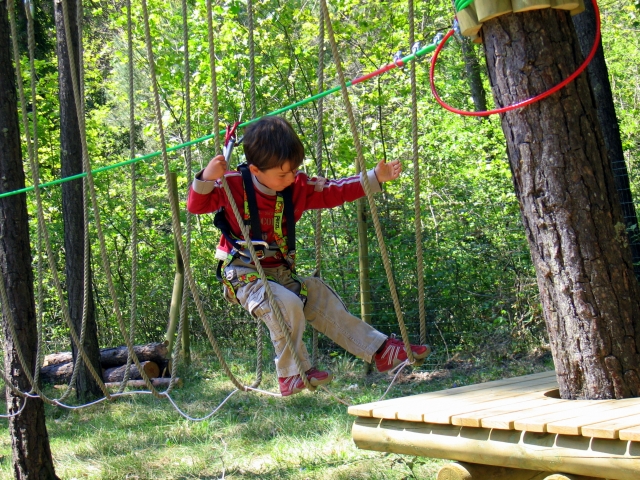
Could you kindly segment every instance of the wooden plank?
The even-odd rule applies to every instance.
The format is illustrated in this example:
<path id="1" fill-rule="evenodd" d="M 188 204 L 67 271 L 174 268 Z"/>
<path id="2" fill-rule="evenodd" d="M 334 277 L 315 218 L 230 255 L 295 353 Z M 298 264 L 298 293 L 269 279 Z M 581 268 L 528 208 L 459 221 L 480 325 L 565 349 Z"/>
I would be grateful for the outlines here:
<path id="1" fill-rule="evenodd" d="M 582 435 L 586 437 L 591 437 L 609 439 L 619 439 L 619 432 L 624 429 L 640 425 L 640 406 L 637 414 L 623 417 L 617 419 L 586 425 L 582 427 Z"/>
<path id="2" fill-rule="evenodd" d="M 569 10 L 569 11 L 577 9 L 580 5 L 579 1 L 577 0 L 552 0 L 550 5 L 554 8 L 558 9 Z"/>
<path id="3" fill-rule="evenodd" d="M 416 398 L 419 401 L 424 401 L 445 396 L 457 395 L 470 392 L 495 389 L 514 384 L 518 384 L 544 378 L 556 378 L 555 371 L 548 371 L 535 374 L 498 380 L 448 389 L 395 399 L 373 402 L 365 404 L 349 406 L 348 413 L 356 416 L 371 417 L 373 408 L 388 406 L 392 403 L 397 402 L 399 406 L 401 403 L 412 403 Z"/>
<path id="4" fill-rule="evenodd" d="M 493 389 L 464 392 L 452 395 L 429 398 L 418 396 L 406 398 L 401 401 L 391 401 L 380 407 L 373 408 L 370 415 L 375 418 L 401 419 L 413 421 L 422 421 L 422 415 L 426 412 L 433 412 L 434 410 L 461 403 L 467 404 L 472 400 L 478 403 L 507 396 L 528 393 L 534 390 L 543 389 L 553 389 L 556 384 L 555 379 L 541 378 L 525 382 L 500 386 Z"/>
<path id="5" fill-rule="evenodd" d="M 510 412 L 505 414 L 493 416 L 483 420 L 483 426 L 486 419 L 487 428 L 491 428 L 509 430 L 515 430 L 515 422 L 539 415 L 546 415 L 561 412 L 565 412 L 572 409 L 572 405 L 567 405 L 567 401 L 559 399 L 555 399 L 555 402 L 537 407 L 529 408 L 525 410 L 517 412 Z"/>
<path id="6" fill-rule="evenodd" d="M 456 412 L 463 413 L 471 409 L 476 410 L 487 402 L 507 398 L 512 399 L 519 396 L 533 394 L 538 398 L 548 391 L 556 387 L 555 379 L 540 379 L 494 390 L 485 390 L 478 392 L 471 392 L 461 395 L 432 399 L 427 402 L 423 401 L 404 403 L 400 405 L 392 404 L 385 408 L 375 408 L 372 413 L 373 418 L 380 418 L 404 420 L 419 422 L 449 423 L 442 418 L 450 418 L 452 409 L 463 409 Z"/>
<path id="7" fill-rule="evenodd" d="M 365 418 L 356 418 L 351 433 L 357 448 L 432 458 L 444 458 L 457 461 L 547 472 L 546 477 L 553 472 L 562 472 L 567 477 L 582 475 L 621 480 L 638 480 L 640 469 L 640 457 L 637 446 L 621 440 L 600 440 L 574 436 L 560 437 L 551 433 L 528 435 L 511 431 L 494 431 L 483 428 L 470 428 L 446 425 Z"/>
<path id="8" fill-rule="evenodd" d="M 493 18 L 512 12 L 511 0 L 475 0 L 475 4 L 477 13 L 478 21 L 481 23 L 485 22 Z"/>
<path id="9" fill-rule="evenodd" d="M 478 22 L 475 8 L 473 3 L 466 8 L 458 12 L 456 16 L 458 20 L 460 28 L 461 34 L 469 37 L 476 36 L 482 27 L 482 24 Z"/>
<path id="10" fill-rule="evenodd" d="M 637 414 L 640 412 L 640 405 L 637 401 L 635 405 L 619 408 L 609 409 L 585 416 L 581 416 L 576 418 L 561 420 L 547 424 L 547 432 L 568 435 L 580 435 L 584 426 L 592 424 L 620 418 Z"/>
<path id="11" fill-rule="evenodd" d="M 470 410 L 476 410 L 482 405 L 488 402 L 504 399 L 511 399 L 524 395 L 534 394 L 538 396 L 557 387 L 555 380 L 542 379 L 515 385 L 507 389 L 502 389 L 495 391 L 474 392 L 458 396 L 440 399 L 435 401 L 415 403 L 408 405 L 403 405 L 399 408 L 391 408 L 387 410 L 375 409 L 372 415 L 377 418 L 391 418 L 410 421 L 418 421 L 438 423 L 449 423 L 451 416 L 457 413 L 463 413 Z"/>
<path id="12" fill-rule="evenodd" d="M 487 411 L 481 412 L 475 412 L 477 414 L 465 415 L 466 419 L 463 425 L 467 425 L 472 418 L 479 422 L 479 426 L 504 430 L 514 430 L 514 416 L 523 415 L 535 409 L 544 409 L 553 411 L 563 407 L 563 403 L 567 402 L 566 400 L 544 397 L 536 400 L 532 400 L 514 405 L 512 407 L 500 408 L 493 408 Z"/>
<path id="13" fill-rule="evenodd" d="M 546 8 L 551 8 L 551 0 L 512 0 L 512 7 L 514 13 L 534 10 Z"/>
<path id="14" fill-rule="evenodd" d="M 538 396 L 527 396 L 522 400 L 505 399 L 499 402 L 492 402 L 484 408 L 479 409 L 452 416 L 450 421 L 454 425 L 490 428 L 484 424 L 483 419 L 496 415 L 500 415 L 513 412 L 517 412 L 555 402 L 559 400 Z"/>
<path id="15" fill-rule="evenodd" d="M 626 400 L 576 400 L 567 405 L 565 410 L 562 410 L 555 413 L 538 415 L 533 415 L 529 417 L 517 419 L 514 423 L 514 429 L 532 432 L 543 433 L 547 432 L 547 424 L 558 421 L 596 414 L 602 412 L 603 408 L 611 409 L 616 408 L 620 408 L 631 405 L 636 402 L 627 401 L 632 399 Z"/>
<path id="16" fill-rule="evenodd" d="M 640 442 L 640 426 L 634 426 L 636 427 L 627 428 L 619 431 L 619 436 L 620 440 L 624 440 L 631 441 Z"/>

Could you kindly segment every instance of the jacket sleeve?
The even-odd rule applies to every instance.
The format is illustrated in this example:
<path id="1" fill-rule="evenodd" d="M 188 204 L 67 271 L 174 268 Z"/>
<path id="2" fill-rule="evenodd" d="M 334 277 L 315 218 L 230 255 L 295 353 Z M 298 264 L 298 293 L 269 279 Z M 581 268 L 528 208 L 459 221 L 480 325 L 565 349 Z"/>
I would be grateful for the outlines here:
<path id="1" fill-rule="evenodd" d="M 221 195 L 222 191 L 221 185 L 219 181 L 204 181 L 199 178 L 202 172 L 198 172 L 189 190 L 187 200 L 187 209 L 190 213 L 197 214 L 201 214 L 215 212 L 223 206 L 223 200 Z"/>
<path id="2" fill-rule="evenodd" d="M 335 180 L 325 179 L 321 177 L 308 179 L 306 189 L 306 209 L 315 209 L 332 208 L 357 199 L 363 197 L 365 193 L 363 184 L 364 180 L 364 172 L 359 175 Z M 372 193 L 376 193 L 381 191 L 381 186 L 377 178 L 373 169 L 366 172 L 368 178 Z"/>

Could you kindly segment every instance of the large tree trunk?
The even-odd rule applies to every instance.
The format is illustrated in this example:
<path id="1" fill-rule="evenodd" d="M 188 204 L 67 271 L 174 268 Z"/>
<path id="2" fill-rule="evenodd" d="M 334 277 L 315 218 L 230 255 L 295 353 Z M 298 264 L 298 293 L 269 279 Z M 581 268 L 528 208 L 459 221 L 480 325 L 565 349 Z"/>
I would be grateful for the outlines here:
<path id="1" fill-rule="evenodd" d="M 28 368 L 34 370 L 36 359 L 37 333 L 26 196 L 22 194 L 0 199 L 0 268 L 4 285 L 8 295 L 8 303 L 3 306 L 4 352 L 4 372 L 10 372 L 12 384 L 21 391 L 30 391 L 31 387 L 25 375 L 17 354 L 17 348 L 21 349 Z M 0 1 L 0 192 L 11 191 L 25 187 L 18 121 L 14 66 L 11 59 L 11 47 L 6 0 Z M 10 418 L 9 427 L 12 443 L 14 474 L 16 479 L 56 479 L 45 421 L 44 404 L 40 399 L 29 399 L 20 414 Z M 9 413 L 19 412 L 24 400 L 6 388 L 7 409 Z M 8 310 L 14 319 L 17 338 L 12 336 L 8 327 Z"/>
<path id="2" fill-rule="evenodd" d="M 79 179 L 62 184 L 62 197 L 64 228 L 66 285 L 70 317 L 79 338 L 81 332 L 84 292 L 84 233 L 83 181 Z M 69 60 L 69 51 L 66 40 L 64 26 L 64 19 L 61 2 L 55 2 L 55 21 L 56 25 L 60 108 L 60 149 L 61 171 L 63 178 L 83 172 L 80 132 L 74 97 Z M 100 372 L 99 349 L 93 295 L 88 287 L 88 299 L 85 341 L 83 347 L 96 371 Z M 85 365 L 81 364 L 79 368 L 75 386 L 77 397 L 83 401 L 102 396 L 100 388 Z M 76 0 L 68 0 L 71 33 L 76 69 L 79 69 L 78 27 L 76 20 Z M 71 342 L 74 361 L 79 357 L 77 345 Z M 89 286 L 91 277 L 89 272 Z M 77 79 L 79 85 L 79 73 Z"/>
<path id="3" fill-rule="evenodd" d="M 631 193 L 629 177 L 624 157 L 618 121 L 616 114 L 607 67 L 601 41 L 598 49 L 588 68 L 589 77 L 596 106 L 601 130 L 603 135 L 607 153 L 613 171 L 615 184 L 619 197 L 625 223 L 627 228 L 636 278 L 640 279 L 640 232 L 636 212 Z M 587 0 L 584 12 L 572 18 L 577 34 L 582 53 L 586 56 L 592 47 L 595 34 L 595 12 L 592 3 Z"/>
<path id="4" fill-rule="evenodd" d="M 566 399 L 593 399 L 637 396 L 640 392 L 640 364 L 638 350 L 640 343 L 640 299 L 621 211 L 610 165 L 600 130 L 587 76 L 583 74 L 563 90 L 531 106 L 503 114 L 502 121 L 514 183 L 535 268 L 562 397 Z M 483 34 L 488 68 L 496 105 L 503 106 L 527 99 L 552 87 L 572 73 L 583 59 L 569 14 L 554 8 L 501 16 L 484 23 Z"/>

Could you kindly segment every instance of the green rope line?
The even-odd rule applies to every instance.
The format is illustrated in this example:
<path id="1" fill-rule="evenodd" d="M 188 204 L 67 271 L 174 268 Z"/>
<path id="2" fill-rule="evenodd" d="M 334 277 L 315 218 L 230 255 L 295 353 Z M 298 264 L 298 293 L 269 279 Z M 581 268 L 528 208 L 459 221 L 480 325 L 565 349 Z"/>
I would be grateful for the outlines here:
<path id="1" fill-rule="evenodd" d="M 340 91 L 342 87 L 339 85 L 332 88 L 268 113 L 263 116 L 274 116 L 305 105 Z M 98 168 L 91 171 L 91 174 L 94 175 L 134 163 L 151 159 L 162 155 L 162 151 L 156 151 L 151 153 L 107 166 Z M 171 152 L 215 138 L 226 133 L 226 130 L 221 130 L 217 133 L 212 133 L 190 141 L 167 148 L 167 153 Z M 415 52 L 406 56 L 399 60 L 398 63 L 405 64 L 420 58 L 434 51 L 438 44 L 430 44 Z M 87 173 L 83 172 L 78 174 L 48 182 L 39 184 L 40 189 L 46 188 L 77 179 L 86 177 Z M 24 188 L 0 194 L 0 198 L 33 191 L 35 186 L 30 186 Z M 240 124 L 240 128 L 245 127 L 257 121 L 263 117 L 257 117 Z M 358 78 L 350 81 L 345 82 L 347 88 L 359 83 Z"/>
<path id="2" fill-rule="evenodd" d="M 466 8 L 471 5 L 474 1 L 475 0 L 456 0 L 455 4 L 455 8 L 456 12 L 458 12 Z"/>

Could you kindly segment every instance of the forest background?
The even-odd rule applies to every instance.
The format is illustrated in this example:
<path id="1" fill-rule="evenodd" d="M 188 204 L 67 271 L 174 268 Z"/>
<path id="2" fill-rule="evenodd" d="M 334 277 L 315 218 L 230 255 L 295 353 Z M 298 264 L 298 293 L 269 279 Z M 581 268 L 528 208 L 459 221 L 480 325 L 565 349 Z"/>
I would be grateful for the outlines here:
<path id="1" fill-rule="evenodd" d="M 417 63 L 421 212 L 428 339 L 436 353 L 393 388 L 394 397 L 551 367 L 533 267 L 522 229 L 498 117 L 481 120 L 449 114 L 435 104 L 428 87 L 428 61 Z M 352 419 L 325 396 L 302 394 L 283 402 L 259 396 L 235 396 L 215 418 L 201 424 L 177 420 L 150 399 L 141 398 L 73 413 L 48 407 L 47 417 L 56 469 L 63 478 L 214 478 L 225 477 L 294 478 L 411 478 L 424 460 L 354 451 L 348 432 Z M 369 167 L 381 159 L 402 159 L 406 172 L 377 196 L 384 234 L 391 256 L 403 311 L 414 341 L 418 338 L 417 277 L 414 223 L 409 74 L 399 69 L 349 89 Z M 84 2 L 84 65 L 88 146 L 93 169 L 108 166 L 130 158 L 125 2 Z M 258 116 L 316 93 L 318 3 L 269 0 L 254 2 Z M 158 156 L 137 163 L 139 257 L 136 344 L 165 339 L 175 265 L 171 220 L 161 161 Z M 349 79 L 388 64 L 396 51 L 409 52 L 406 3 L 345 1 L 330 5 L 339 47 Z M 633 194 L 638 199 L 638 111 L 639 93 L 638 2 L 602 2 L 603 42 Z M 191 263 L 211 328 L 241 377 L 250 379 L 255 360 L 255 322 L 239 309 L 225 304 L 215 277 L 214 249 L 219 235 L 209 215 L 192 219 Z M 186 141 L 183 21 L 179 2 L 161 2 L 149 1 L 151 28 L 160 82 L 164 125 L 170 146 Z M 247 12 L 245 2 L 221 1 L 214 6 L 220 111 L 223 123 L 250 119 Z M 52 4 L 34 4 L 40 27 L 36 66 L 38 96 L 27 103 L 37 105 L 41 183 L 60 178 L 60 122 Z M 130 169 L 120 168 L 95 175 L 110 262 L 125 317 L 129 313 L 131 284 Z M 323 214 L 323 275 L 355 315 L 360 311 L 356 204 L 350 204 Z M 214 126 L 204 1 L 188 2 L 192 139 L 219 130 Z M 192 412 L 208 412 L 231 388 L 219 369 L 192 305 L 188 306 L 196 353 L 192 367 L 180 369 L 186 385 L 175 397 Z M 140 7 L 134 4 L 136 155 L 159 150 L 158 130 L 154 118 Z M 467 66 L 473 58 L 483 65 L 483 47 L 452 39 L 441 56 L 436 75 L 438 89 L 445 100 L 460 108 L 475 109 Z M 323 173 L 332 178 L 355 174 L 354 147 L 340 96 L 325 98 Z M 357 404 L 379 398 L 389 380 L 373 375 L 365 378 L 352 359 L 321 337 L 322 361 L 338 373 L 333 389 Z M 369 228 L 369 248 L 372 324 L 389 334 L 398 330 L 375 237 Z M 96 301 L 99 342 L 102 348 L 122 344 L 98 255 L 93 226 L 93 293 Z M 43 308 L 44 353 L 69 349 L 69 337 L 50 278 L 45 268 Z M 417 2 L 417 37 L 425 44 L 449 28 L 454 14 L 449 1 Z M 46 218 L 61 276 L 65 259 L 60 187 L 44 189 Z M 306 143 L 308 173 L 315 173 L 316 104 L 311 103 L 285 114 Z M 304 275 L 314 271 L 314 216 L 308 214 L 300 225 L 299 268 Z M 171 166 L 177 173 L 182 208 L 190 179 L 185 166 L 185 149 L 171 153 Z M 196 171 L 216 152 L 212 140 L 191 147 Z M 11 477 L 7 458 L 11 438 L 0 437 L 0 477 Z M 329 48 L 325 52 L 325 88 L 338 84 Z M 44 254 L 36 251 L 37 228 L 31 220 L 34 265 Z M 266 388 L 276 389 L 272 370 L 267 372 Z M 481 79 L 490 106 L 490 86 L 483 72 Z M 30 215 L 35 219 L 35 199 L 28 193 Z M 29 75 L 27 54 L 21 58 L 23 74 Z M 468 366 L 462 377 L 451 367 Z"/>
<path id="2" fill-rule="evenodd" d="M 534 273 L 523 232 L 498 117 L 478 119 L 453 115 L 441 109 L 430 96 L 427 61 L 417 64 L 422 238 L 425 257 L 424 273 L 428 340 L 435 352 L 424 369 L 439 367 L 456 358 L 483 360 L 493 363 L 548 350 Z M 381 159 L 402 159 L 406 173 L 377 197 L 384 235 L 388 245 L 405 318 L 415 341 L 418 337 L 417 275 L 414 222 L 409 77 L 407 69 L 391 72 L 349 89 L 369 167 Z M 126 9 L 123 1 L 84 2 L 84 67 L 88 146 L 93 169 L 129 159 L 129 105 L 127 79 Z M 319 5 L 314 2 L 266 0 L 254 3 L 258 116 L 317 93 Z M 138 306 L 136 343 L 164 340 L 175 269 L 171 219 L 160 156 L 137 163 L 139 236 Z M 639 118 L 640 13 L 635 1 L 602 2 L 603 41 L 634 198 L 638 198 Z M 335 32 L 348 78 L 355 78 L 389 63 L 397 50 L 409 53 L 406 2 L 333 1 L 332 6 Z M 245 2 L 223 0 L 214 5 L 217 75 L 222 122 L 250 120 L 248 31 Z M 185 79 L 183 75 L 183 24 L 180 2 L 148 2 L 162 101 L 163 121 L 169 145 L 185 143 Z M 190 260 L 213 332 L 224 347 L 243 350 L 255 348 L 254 321 L 239 309 L 224 303 L 215 274 L 214 250 L 219 235 L 210 216 L 195 217 Z M 37 13 L 43 29 L 36 62 L 39 152 L 41 183 L 60 178 L 58 86 L 54 28 L 49 4 L 41 4 Z M 126 317 L 131 287 L 130 218 L 131 192 L 128 168 L 118 168 L 95 176 L 111 265 Z M 323 275 L 354 313 L 360 313 L 356 208 L 352 203 L 323 214 Z M 188 18 L 190 67 L 191 139 L 214 132 L 205 2 L 190 1 Z M 139 155 L 159 150 L 160 146 L 153 110 L 140 4 L 133 5 L 134 25 L 136 148 Z M 355 174 L 355 152 L 341 96 L 325 97 L 323 171 L 329 178 Z M 462 109 L 475 109 L 460 38 L 449 42 L 438 63 L 436 84 L 444 100 Z M 397 323 L 372 227 L 368 231 L 372 308 L 371 323 L 386 333 L 397 332 Z M 113 314 L 102 269 L 94 253 L 93 282 L 100 347 L 124 344 Z M 69 350 L 69 333 L 61 318 L 58 300 L 45 270 L 43 313 L 45 352 Z M 450 27 L 454 12 L 449 1 L 417 2 L 416 38 L 426 44 Z M 285 114 L 303 139 L 307 152 L 306 171 L 315 174 L 316 103 L 310 103 Z M 60 187 L 44 189 L 46 218 L 62 276 L 64 272 L 63 230 Z M 299 227 L 299 272 L 310 275 L 315 268 L 313 246 L 315 217 L 308 214 Z M 170 162 L 177 175 L 183 208 L 188 184 L 184 149 L 171 154 Z M 215 154 L 213 140 L 190 147 L 196 172 Z M 329 48 L 324 49 L 326 89 L 338 84 Z M 195 308 L 190 306 L 191 331 L 197 343 L 207 342 Z M 337 356 L 336 346 L 321 338 L 321 352 Z M 483 65 L 482 47 L 472 44 L 472 57 Z M 484 74 L 483 85 L 491 107 L 490 87 Z M 35 219 L 35 199 L 28 195 L 31 216 Z M 22 70 L 28 76 L 28 57 L 24 55 Z M 34 220 L 31 238 L 35 248 L 37 232 Z"/>

